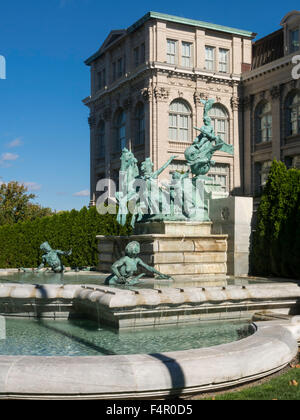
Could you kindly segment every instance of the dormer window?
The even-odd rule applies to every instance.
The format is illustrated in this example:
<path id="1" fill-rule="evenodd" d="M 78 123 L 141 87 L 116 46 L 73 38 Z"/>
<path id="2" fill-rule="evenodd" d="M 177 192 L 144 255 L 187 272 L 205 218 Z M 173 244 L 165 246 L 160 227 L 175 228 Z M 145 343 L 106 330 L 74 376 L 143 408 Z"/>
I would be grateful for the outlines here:
<path id="1" fill-rule="evenodd" d="M 290 53 L 291 53 L 295 52 L 299 50 L 299 29 L 294 29 L 296 30 L 290 30 Z"/>

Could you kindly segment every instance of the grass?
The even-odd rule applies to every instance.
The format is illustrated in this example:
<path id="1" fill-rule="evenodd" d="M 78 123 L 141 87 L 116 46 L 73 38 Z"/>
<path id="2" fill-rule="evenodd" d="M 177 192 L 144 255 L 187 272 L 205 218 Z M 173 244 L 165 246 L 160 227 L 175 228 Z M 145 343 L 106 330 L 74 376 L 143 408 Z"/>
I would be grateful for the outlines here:
<path id="1" fill-rule="evenodd" d="M 287 372 L 279 376 L 274 378 L 263 384 L 245 388 L 242 390 L 232 392 L 228 392 L 221 394 L 217 394 L 212 397 L 206 399 L 211 400 L 300 400 L 300 365 L 296 365 Z"/>

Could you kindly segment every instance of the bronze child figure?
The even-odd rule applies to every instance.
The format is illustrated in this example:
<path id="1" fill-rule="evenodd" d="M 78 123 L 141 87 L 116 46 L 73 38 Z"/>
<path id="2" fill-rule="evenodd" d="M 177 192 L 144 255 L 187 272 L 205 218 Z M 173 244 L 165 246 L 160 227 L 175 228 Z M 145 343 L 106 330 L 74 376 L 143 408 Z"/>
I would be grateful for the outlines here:
<path id="1" fill-rule="evenodd" d="M 132 241 L 126 246 L 125 251 L 125 256 L 120 259 L 113 264 L 111 268 L 113 273 L 106 279 L 105 284 L 108 285 L 118 285 L 122 284 L 133 285 L 139 283 L 140 278 L 144 276 L 145 273 L 135 276 L 135 275 L 138 270 L 138 265 L 149 271 L 157 275 L 159 279 L 170 279 L 171 277 L 163 274 L 158 271 L 152 267 L 143 262 L 138 256 L 140 252 L 140 245 L 137 241 Z"/>
<path id="2" fill-rule="evenodd" d="M 57 250 L 53 250 L 49 244 L 48 242 L 44 242 L 40 247 L 40 248 L 44 253 L 42 257 L 42 262 L 39 267 L 32 271 L 37 272 L 44 268 L 46 264 L 51 268 L 53 272 L 58 273 L 63 273 L 65 269 L 65 268 L 61 261 L 61 257 L 62 255 L 69 256 L 72 254 L 72 250 L 65 252 L 66 251 Z M 30 271 L 32 270 L 21 268 L 24 272 Z"/>

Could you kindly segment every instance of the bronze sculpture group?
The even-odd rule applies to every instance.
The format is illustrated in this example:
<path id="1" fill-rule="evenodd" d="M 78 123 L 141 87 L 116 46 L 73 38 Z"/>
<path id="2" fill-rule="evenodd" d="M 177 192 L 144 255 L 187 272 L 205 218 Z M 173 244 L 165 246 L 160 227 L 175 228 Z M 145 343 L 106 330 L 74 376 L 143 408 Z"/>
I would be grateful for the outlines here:
<path id="1" fill-rule="evenodd" d="M 212 158 L 214 153 L 219 150 L 233 155 L 233 146 L 226 143 L 214 131 L 209 113 L 214 103 L 213 99 L 201 100 L 204 106 L 203 120 L 204 124 L 200 129 L 195 127 L 200 133 L 184 153 L 189 169 L 185 172 L 173 171 L 171 181 L 158 187 L 157 179 L 176 157 L 172 155 L 162 167 L 153 172 L 154 164 L 148 156 L 139 168 L 137 160 L 132 152 L 124 147 L 121 157 L 120 180 L 121 190 L 116 193 L 116 197 L 119 207 L 117 218 L 118 224 L 125 225 L 129 209 L 132 215 L 130 223 L 133 228 L 137 222 L 169 220 L 177 221 L 186 220 L 196 220 L 200 222 L 209 220 L 205 198 L 206 184 L 212 181 L 206 175 L 215 164 Z M 142 268 L 163 279 L 171 278 L 161 273 L 145 263 L 137 256 L 140 252 L 140 244 L 134 240 L 126 246 L 125 255 L 114 263 L 111 268 L 112 274 L 106 279 L 105 284 L 110 285 L 137 285 L 145 273 L 137 275 L 138 269 Z M 40 247 L 43 252 L 42 263 L 34 272 L 40 271 L 46 264 L 56 273 L 62 273 L 65 269 L 61 261 L 61 255 L 70 256 L 72 251 L 66 252 L 52 249 L 48 242 L 44 242 Z"/>

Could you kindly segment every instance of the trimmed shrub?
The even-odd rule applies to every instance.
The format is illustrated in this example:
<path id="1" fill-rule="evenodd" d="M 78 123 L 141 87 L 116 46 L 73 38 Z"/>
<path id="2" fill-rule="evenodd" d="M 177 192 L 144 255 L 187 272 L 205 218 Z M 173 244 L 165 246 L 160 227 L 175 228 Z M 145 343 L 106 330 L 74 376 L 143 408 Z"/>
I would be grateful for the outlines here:
<path id="1" fill-rule="evenodd" d="M 252 257 L 254 274 L 261 275 L 268 275 L 300 278 L 300 174 L 300 170 L 294 169 L 287 169 L 283 162 L 274 161 L 271 167 L 267 182 L 262 196 L 257 215 L 257 225 L 253 236 Z"/>
<path id="2" fill-rule="evenodd" d="M 82 266 L 95 266 L 98 264 L 97 235 L 127 235 L 131 233 L 131 229 L 129 223 L 124 227 L 118 224 L 116 220 L 116 216 L 111 214 L 101 215 L 98 213 L 95 207 L 88 209 L 85 207 L 79 211 L 74 210 L 47 217 L 40 218 L 33 221 L 29 221 L 10 225 L 5 225 L 0 227 L 0 268 L 37 267 L 41 262 L 41 255 L 40 246 L 43 242 L 48 241 L 52 248 L 67 251 L 71 249 L 73 250 L 72 256 L 63 258 L 64 265 L 73 267 Z"/>

